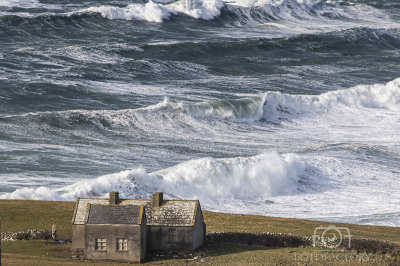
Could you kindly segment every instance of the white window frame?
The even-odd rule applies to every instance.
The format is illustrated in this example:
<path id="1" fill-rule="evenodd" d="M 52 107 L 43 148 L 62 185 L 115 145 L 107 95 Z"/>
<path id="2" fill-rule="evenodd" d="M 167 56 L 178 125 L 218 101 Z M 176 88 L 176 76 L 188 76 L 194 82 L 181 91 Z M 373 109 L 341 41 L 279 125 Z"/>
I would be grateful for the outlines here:
<path id="1" fill-rule="evenodd" d="M 95 250 L 98 251 L 107 251 L 106 238 L 95 238 Z"/>
<path id="2" fill-rule="evenodd" d="M 128 242 L 126 238 L 118 238 L 117 241 L 117 251 L 128 251 Z"/>

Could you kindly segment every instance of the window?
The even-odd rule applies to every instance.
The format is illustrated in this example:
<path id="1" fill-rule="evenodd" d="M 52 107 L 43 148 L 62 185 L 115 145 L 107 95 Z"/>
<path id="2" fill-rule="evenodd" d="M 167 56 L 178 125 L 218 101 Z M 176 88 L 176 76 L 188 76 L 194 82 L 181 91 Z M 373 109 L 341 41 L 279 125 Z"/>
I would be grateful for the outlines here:
<path id="1" fill-rule="evenodd" d="M 126 248 L 128 247 L 127 244 L 127 239 L 117 239 L 117 250 L 120 251 L 125 251 L 129 250 Z"/>
<path id="2" fill-rule="evenodd" d="M 95 249 L 99 251 L 106 251 L 106 239 L 104 238 L 96 238 L 95 240 L 96 244 Z"/>
<path id="3" fill-rule="evenodd" d="M 141 249 L 143 249 L 143 238 L 141 238 Z"/>
<path id="4" fill-rule="evenodd" d="M 176 229 L 169 229 L 169 242 L 176 242 Z"/>

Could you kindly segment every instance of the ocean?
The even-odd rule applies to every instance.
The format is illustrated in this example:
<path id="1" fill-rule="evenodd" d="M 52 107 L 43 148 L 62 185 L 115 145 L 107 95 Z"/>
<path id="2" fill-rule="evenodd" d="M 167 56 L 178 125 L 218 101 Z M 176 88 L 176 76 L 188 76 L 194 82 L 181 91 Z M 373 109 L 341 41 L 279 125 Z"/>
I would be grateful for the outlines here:
<path id="1" fill-rule="evenodd" d="M 159 2 L 147 0 L 0 0 L 0 199 L 74 200 L 78 197 L 106 197 L 109 192 L 118 190 L 122 198 L 151 198 L 153 192 L 162 191 L 167 199 L 199 199 L 203 208 L 214 211 L 373 225 L 400 226 L 400 2 L 396 0 L 184 0 Z"/>

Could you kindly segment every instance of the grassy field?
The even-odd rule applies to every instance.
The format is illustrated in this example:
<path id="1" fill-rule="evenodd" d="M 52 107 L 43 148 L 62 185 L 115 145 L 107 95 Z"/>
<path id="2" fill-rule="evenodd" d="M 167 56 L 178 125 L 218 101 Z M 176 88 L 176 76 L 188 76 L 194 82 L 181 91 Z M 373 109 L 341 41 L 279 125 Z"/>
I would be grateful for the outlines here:
<path id="1" fill-rule="evenodd" d="M 348 252 L 332 251 L 327 249 L 322 251 L 316 251 L 312 248 L 273 248 L 227 244 L 205 246 L 188 258 L 172 254 L 160 257 L 149 257 L 144 264 L 151 265 L 186 265 L 199 263 L 213 265 L 360 265 L 400 265 L 400 258 L 377 254 L 373 255 L 369 254 L 365 255 Z M 58 237 L 71 237 L 71 223 L 75 202 L 28 201 L 22 200 L 0 200 L 1 232 L 7 231 L 16 232 L 31 229 L 45 229 L 50 230 L 53 224 L 57 225 Z M 312 236 L 316 226 L 326 226 L 330 223 L 296 219 L 277 218 L 260 216 L 228 214 L 204 211 L 204 216 L 207 227 L 207 234 L 213 231 L 236 232 L 265 232 L 286 233 L 304 236 Z M 36 240 L 27 241 L 2 241 L 2 259 L 3 265 L 126 265 L 128 262 L 92 261 L 84 261 L 72 260 L 71 244 L 57 244 Z M 348 227 L 353 237 L 396 241 L 400 241 L 400 229 L 394 227 L 368 226 L 345 224 L 336 224 L 334 225 Z"/>

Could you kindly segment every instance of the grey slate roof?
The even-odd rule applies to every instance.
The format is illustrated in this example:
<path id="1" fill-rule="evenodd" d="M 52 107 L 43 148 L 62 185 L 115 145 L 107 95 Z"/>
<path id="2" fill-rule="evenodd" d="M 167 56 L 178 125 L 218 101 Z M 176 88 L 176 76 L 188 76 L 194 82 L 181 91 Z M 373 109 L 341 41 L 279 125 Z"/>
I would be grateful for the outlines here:
<path id="1" fill-rule="evenodd" d="M 140 213 L 141 206 L 135 205 L 119 206 L 111 205 L 113 206 L 99 205 L 90 205 L 88 215 L 87 224 L 139 224 L 141 220 Z"/>
<path id="2" fill-rule="evenodd" d="M 152 199 L 120 199 L 117 206 L 130 206 L 134 205 L 137 206 L 144 205 L 147 223 L 147 225 L 160 226 L 194 226 L 195 217 L 199 204 L 199 200 L 164 200 L 161 207 L 152 208 Z M 109 205 L 109 199 L 91 198 L 77 198 L 76 212 L 73 219 L 73 224 L 85 224 L 86 213 L 88 204 Z"/>

